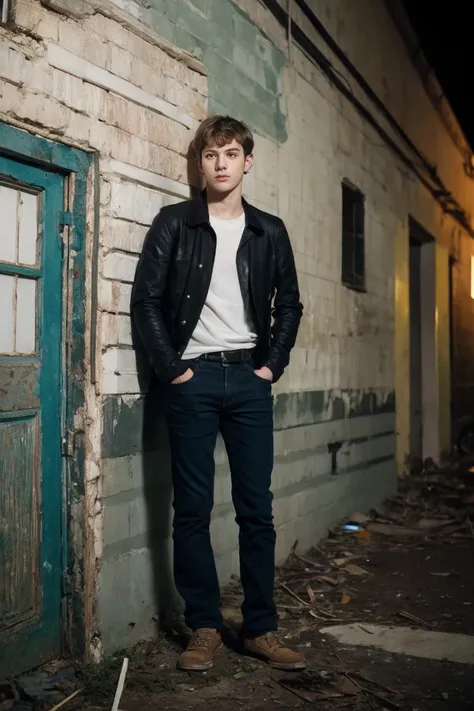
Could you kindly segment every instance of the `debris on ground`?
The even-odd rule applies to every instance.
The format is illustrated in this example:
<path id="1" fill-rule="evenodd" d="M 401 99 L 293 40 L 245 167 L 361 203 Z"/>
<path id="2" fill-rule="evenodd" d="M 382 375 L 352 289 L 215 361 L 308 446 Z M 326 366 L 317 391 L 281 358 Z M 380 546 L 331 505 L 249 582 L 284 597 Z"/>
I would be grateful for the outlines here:
<path id="1" fill-rule="evenodd" d="M 307 656 L 309 669 L 297 674 L 280 673 L 244 655 L 240 642 L 242 588 L 235 577 L 222 593 L 223 614 L 226 621 L 226 647 L 218 657 L 215 668 L 198 676 L 176 671 L 176 660 L 181 649 L 181 629 L 157 640 L 142 642 L 132 650 L 117 652 L 97 666 L 72 668 L 63 662 L 19 678 L 14 685 L 0 684 L 0 711 L 17 710 L 16 704 L 26 703 L 22 711 L 48 711 L 62 699 L 65 711 L 110 711 L 118 686 L 125 656 L 129 661 L 126 686 L 120 704 L 121 711 L 172 711 L 191 708 L 201 711 L 217 711 L 224 706 L 230 711 L 247 708 L 263 711 L 272 708 L 303 708 L 313 702 L 322 711 L 413 708 L 434 711 L 448 699 L 454 710 L 471 688 L 472 676 L 440 662 L 434 673 L 428 659 L 403 661 L 400 654 L 382 658 L 369 641 L 366 652 L 348 648 L 319 630 L 342 625 L 353 625 L 374 638 L 374 627 L 411 628 L 449 633 L 474 634 L 474 584 L 472 574 L 474 503 L 474 472 L 455 464 L 442 470 L 429 461 L 424 470 L 400 480 L 398 494 L 371 512 L 356 512 L 328 530 L 328 537 L 309 551 L 300 551 L 296 541 L 285 563 L 276 569 L 276 601 L 280 622 L 280 636 L 287 644 L 296 646 Z M 424 689 L 415 687 L 423 677 Z M 33 706 L 41 695 L 43 705 Z"/>

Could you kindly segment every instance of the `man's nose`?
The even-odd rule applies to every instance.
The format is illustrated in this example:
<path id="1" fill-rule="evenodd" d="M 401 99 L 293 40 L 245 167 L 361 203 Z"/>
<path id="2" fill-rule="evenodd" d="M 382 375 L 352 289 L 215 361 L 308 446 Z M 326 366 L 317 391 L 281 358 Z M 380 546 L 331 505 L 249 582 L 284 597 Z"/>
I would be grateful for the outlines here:
<path id="1" fill-rule="evenodd" d="M 217 170 L 221 170 L 225 169 L 227 164 L 226 161 L 226 156 L 224 155 L 218 155 L 217 157 L 216 164 L 216 168 Z"/>

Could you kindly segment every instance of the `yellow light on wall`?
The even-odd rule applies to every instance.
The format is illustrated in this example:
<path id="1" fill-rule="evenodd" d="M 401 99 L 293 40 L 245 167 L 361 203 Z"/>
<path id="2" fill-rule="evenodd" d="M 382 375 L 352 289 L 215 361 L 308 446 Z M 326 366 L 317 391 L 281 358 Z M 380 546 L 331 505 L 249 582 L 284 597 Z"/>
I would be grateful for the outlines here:
<path id="1" fill-rule="evenodd" d="M 471 298 L 474 299 L 474 255 L 472 255 L 471 258 Z"/>

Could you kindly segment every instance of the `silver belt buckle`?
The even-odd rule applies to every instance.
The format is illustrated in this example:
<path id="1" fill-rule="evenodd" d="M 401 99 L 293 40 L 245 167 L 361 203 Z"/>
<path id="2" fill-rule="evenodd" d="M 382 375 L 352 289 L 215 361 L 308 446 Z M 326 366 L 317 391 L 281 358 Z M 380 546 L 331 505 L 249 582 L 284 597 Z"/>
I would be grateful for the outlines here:
<path id="1" fill-rule="evenodd" d="M 226 356 L 225 352 L 221 352 L 221 361 L 223 364 L 227 363 Z"/>

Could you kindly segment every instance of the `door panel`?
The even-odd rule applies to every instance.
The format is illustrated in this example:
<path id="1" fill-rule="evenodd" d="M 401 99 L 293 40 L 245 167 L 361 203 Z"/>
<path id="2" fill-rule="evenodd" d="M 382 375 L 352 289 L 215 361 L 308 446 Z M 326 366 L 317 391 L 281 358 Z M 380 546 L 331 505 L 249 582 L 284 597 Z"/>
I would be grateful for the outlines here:
<path id="1" fill-rule="evenodd" d="M 62 352 L 62 245 L 58 228 L 58 219 L 63 207 L 64 181 L 61 175 L 0 156 L 0 677 L 36 665 L 60 651 L 61 627 L 61 546 L 62 468 L 61 464 Z"/>

